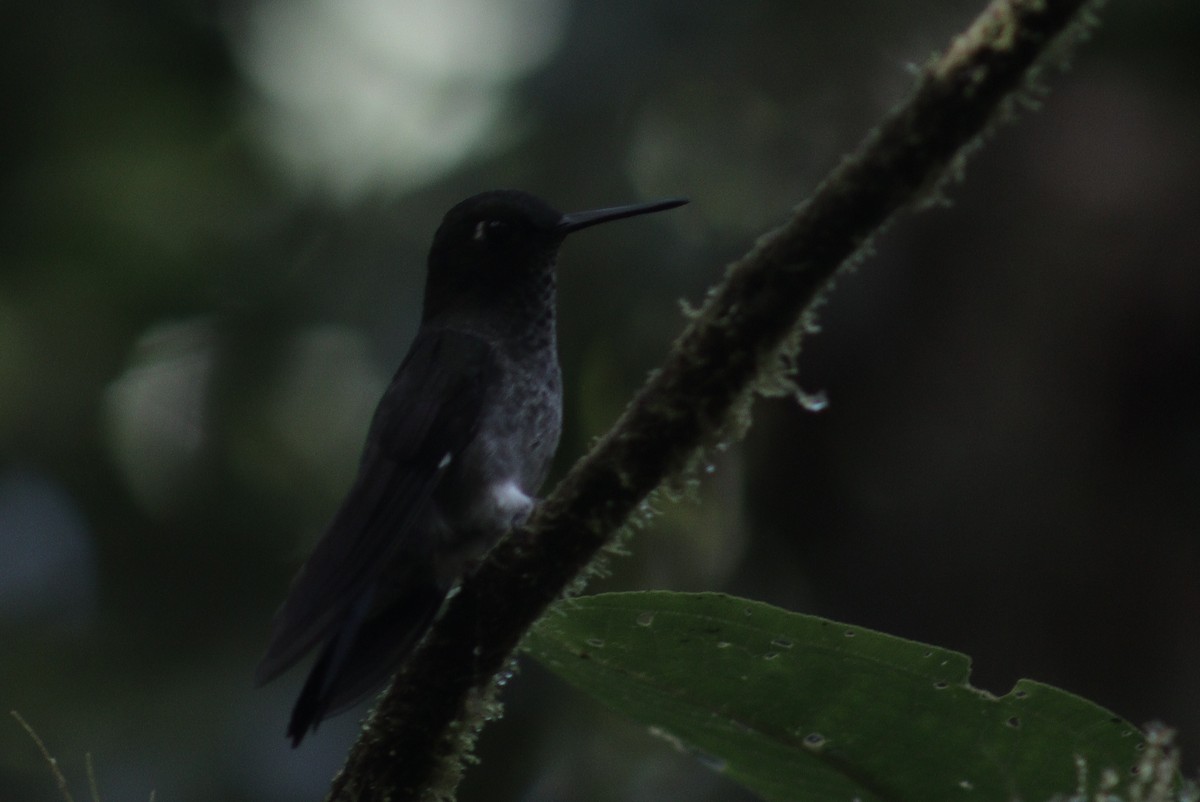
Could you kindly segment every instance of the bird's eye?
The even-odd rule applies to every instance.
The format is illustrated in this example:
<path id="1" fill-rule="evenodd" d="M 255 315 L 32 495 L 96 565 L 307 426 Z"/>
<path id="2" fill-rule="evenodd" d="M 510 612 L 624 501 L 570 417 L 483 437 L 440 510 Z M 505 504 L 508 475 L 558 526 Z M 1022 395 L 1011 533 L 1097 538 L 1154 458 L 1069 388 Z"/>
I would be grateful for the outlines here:
<path id="1" fill-rule="evenodd" d="M 476 225 L 473 234 L 473 239 L 478 242 L 501 242 L 509 238 L 512 232 L 512 227 L 509 223 L 499 220 L 488 219 L 479 221 Z"/>

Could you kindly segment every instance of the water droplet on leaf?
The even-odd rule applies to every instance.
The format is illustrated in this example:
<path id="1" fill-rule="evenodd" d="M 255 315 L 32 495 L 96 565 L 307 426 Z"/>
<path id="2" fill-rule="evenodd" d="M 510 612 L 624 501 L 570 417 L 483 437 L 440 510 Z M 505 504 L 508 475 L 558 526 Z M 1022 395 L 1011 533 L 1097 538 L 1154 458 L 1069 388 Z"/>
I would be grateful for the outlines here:
<path id="1" fill-rule="evenodd" d="M 806 410 L 813 413 L 818 413 L 823 411 L 829 407 L 829 400 L 824 390 L 820 390 L 813 392 L 808 392 L 798 388 L 795 393 L 795 397 L 798 403 Z"/>

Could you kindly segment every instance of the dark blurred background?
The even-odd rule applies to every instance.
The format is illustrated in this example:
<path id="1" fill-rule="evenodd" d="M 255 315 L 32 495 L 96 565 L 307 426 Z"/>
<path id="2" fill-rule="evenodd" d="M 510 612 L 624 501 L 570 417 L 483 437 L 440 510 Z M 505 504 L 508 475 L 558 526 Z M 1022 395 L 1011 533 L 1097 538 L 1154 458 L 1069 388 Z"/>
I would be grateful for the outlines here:
<path id="1" fill-rule="evenodd" d="M 912 70 L 980 11 L 982 0 L 912 2 L 451 0 L 106 1 L 83 4 L 55 0 L 6 8 L 0 32 L 4 116 L 0 195 L 0 710 L 17 709 L 36 727 L 84 797 L 83 753 L 93 753 L 103 799 L 319 800 L 358 727 L 355 713 L 330 721 L 296 753 L 282 735 L 303 671 L 256 691 L 250 681 L 275 604 L 351 478 L 370 412 L 416 327 L 426 248 L 443 211 L 487 187 L 524 187 L 567 211 L 686 193 L 688 208 L 579 235 L 564 248 L 560 283 L 568 416 L 558 473 L 606 428 L 684 323 L 678 300 L 698 301 L 726 264 L 782 218 L 912 84 Z M 1200 389 L 1200 5 L 1117 1 L 1040 109 L 999 130 L 951 192 L 953 208 L 901 218 L 858 271 L 842 276 L 801 359 L 801 385 L 830 399 L 818 414 L 787 398 L 759 402 L 750 436 L 717 460 L 696 504 L 671 505 L 591 589 L 723 590 L 968 652 L 978 685 L 1003 694 L 1019 676 L 1046 681 L 1090 698 L 1139 724 L 1158 718 L 1181 728 L 1187 769 L 1199 763 Z M 743 800 L 744 792 L 528 664 L 505 694 L 509 716 L 487 730 L 463 790 L 464 800 Z M 12 721 L 0 724 L 0 800 L 59 799 L 35 747 Z"/>

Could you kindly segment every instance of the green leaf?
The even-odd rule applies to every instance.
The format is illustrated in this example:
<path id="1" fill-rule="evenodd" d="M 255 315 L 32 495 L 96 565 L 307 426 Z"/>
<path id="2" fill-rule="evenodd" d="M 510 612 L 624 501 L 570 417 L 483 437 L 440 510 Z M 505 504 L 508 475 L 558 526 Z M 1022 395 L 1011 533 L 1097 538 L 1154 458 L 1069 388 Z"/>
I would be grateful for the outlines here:
<path id="1" fill-rule="evenodd" d="M 1144 746 L 1138 729 L 1085 699 L 1037 682 L 1022 680 L 1000 699 L 969 685 L 970 659 L 959 653 L 726 595 L 644 592 L 606 594 L 566 600 L 555 605 L 525 642 L 525 649 L 563 678 L 769 800 L 928 802 L 939 800 L 1044 800 L 1081 791 L 1097 793 L 1104 770 L 1124 785 Z"/>

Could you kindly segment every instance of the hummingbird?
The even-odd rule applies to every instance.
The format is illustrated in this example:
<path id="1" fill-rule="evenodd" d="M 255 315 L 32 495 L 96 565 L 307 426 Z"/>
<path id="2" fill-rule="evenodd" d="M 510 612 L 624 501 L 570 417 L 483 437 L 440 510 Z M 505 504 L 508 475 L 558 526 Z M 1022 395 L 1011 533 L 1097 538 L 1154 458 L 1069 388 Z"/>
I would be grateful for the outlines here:
<path id="1" fill-rule="evenodd" d="M 565 214 L 523 190 L 495 190 L 472 196 L 449 209 L 435 234 L 429 254 L 420 325 L 410 349 L 377 405 L 353 485 L 297 576 L 274 619 L 267 650 L 255 673 L 258 686 L 272 680 L 319 646 L 319 652 L 292 711 L 287 732 L 294 748 L 324 719 L 350 707 L 384 685 L 428 630 L 450 590 L 507 531 L 527 520 L 558 445 L 562 418 L 562 385 L 556 338 L 556 264 L 559 248 L 569 234 L 597 224 L 678 207 L 688 200 L 679 198 Z"/>

